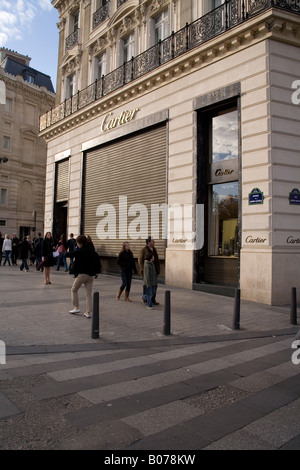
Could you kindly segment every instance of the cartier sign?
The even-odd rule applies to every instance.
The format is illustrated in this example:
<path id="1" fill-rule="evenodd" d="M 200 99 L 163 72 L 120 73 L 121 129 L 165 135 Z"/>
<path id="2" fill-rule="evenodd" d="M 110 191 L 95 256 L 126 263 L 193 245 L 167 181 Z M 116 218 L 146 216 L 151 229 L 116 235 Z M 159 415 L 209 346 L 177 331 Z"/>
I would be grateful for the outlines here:
<path id="1" fill-rule="evenodd" d="M 251 235 L 250 235 L 246 237 L 245 242 L 248 243 L 264 243 L 266 240 L 266 238 L 254 237 Z"/>
<path id="2" fill-rule="evenodd" d="M 107 113 L 104 118 L 101 125 L 101 131 L 106 132 L 104 131 L 110 130 L 133 120 L 136 114 L 139 110 L 139 108 L 134 108 L 134 109 L 130 111 L 126 110 L 122 111 L 120 115 L 116 117 L 113 117 L 113 113 L 111 112 Z"/>
<path id="3" fill-rule="evenodd" d="M 288 236 L 286 242 L 289 244 L 300 244 L 300 238 L 295 238 L 292 236 Z"/>
<path id="4" fill-rule="evenodd" d="M 230 175 L 235 171 L 232 169 L 227 169 L 221 170 L 223 169 L 217 169 L 215 172 L 215 176 L 221 176 Z"/>

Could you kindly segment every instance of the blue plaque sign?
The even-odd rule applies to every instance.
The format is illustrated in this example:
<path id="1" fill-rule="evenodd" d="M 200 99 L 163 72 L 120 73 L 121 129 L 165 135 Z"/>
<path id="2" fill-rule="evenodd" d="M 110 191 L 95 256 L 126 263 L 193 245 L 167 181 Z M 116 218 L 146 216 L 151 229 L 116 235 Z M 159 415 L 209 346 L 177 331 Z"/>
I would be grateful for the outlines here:
<path id="1" fill-rule="evenodd" d="M 295 188 L 289 193 L 289 204 L 294 205 L 300 204 L 300 193 L 299 189 Z"/>
<path id="2" fill-rule="evenodd" d="M 249 194 L 249 196 L 248 200 L 249 204 L 262 204 L 264 200 L 263 192 L 259 189 L 258 188 L 254 188 Z"/>

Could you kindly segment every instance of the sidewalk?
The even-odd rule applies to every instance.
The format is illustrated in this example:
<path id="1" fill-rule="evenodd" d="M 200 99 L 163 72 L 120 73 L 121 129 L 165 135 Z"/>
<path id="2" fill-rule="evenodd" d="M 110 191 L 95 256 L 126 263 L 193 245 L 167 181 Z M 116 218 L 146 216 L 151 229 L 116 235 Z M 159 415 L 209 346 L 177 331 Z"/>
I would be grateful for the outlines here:
<path id="1" fill-rule="evenodd" d="M 6 343 L 7 347 L 26 345 L 49 345 L 76 344 L 101 342 L 144 341 L 160 338 L 170 341 L 171 337 L 164 336 L 164 313 L 165 291 L 170 289 L 171 303 L 171 318 L 170 322 L 172 338 L 183 338 L 233 334 L 239 337 L 248 332 L 285 331 L 291 328 L 290 319 L 290 306 L 274 307 L 242 300 L 240 304 L 240 330 L 233 330 L 234 298 L 214 295 L 196 291 L 171 287 L 159 284 L 157 298 L 160 304 L 151 311 L 147 310 L 141 299 L 142 281 L 133 280 L 129 303 L 124 301 L 124 293 L 119 302 L 115 297 L 121 282 L 118 276 L 100 275 L 94 282 L 94 292 L 99 292 L 100 339 L 96 340 L 91 339 L 91 320 L 82 316 L 85 310 L 85 297 L 84 286 L 79 291 L 81 314 L 75 315 L 68 314 L 71 307 L 71 289 L 73 277 L 62 270 L 58 272 L 53 269 L 51 273 L 51 285 L 45 285 L 43 273 L 35 271 L 32 266 L 28 273 L 22 272 L 16 267 L 0 266 L 1 315 L 0 320 L 0 339 Z"/>
<path id="2" fill-rule="evenodd" d="M 159 284 L 157 299 L 160 304 L 153 310 L 147 310 L 141 299 L 142 281 L 133 280 L 130 303 L 116 298 L 121 278 L 101 274 L 94 283 L 94 291 L 99 293 L 100 338 L 92 339 L 92 320 L 83 317 L 85 299 L 84 286 L 79 291 L 81 314 L 71 315 L 70 289 L 74 278 L 63 271 L 51 271 L 51 285 L 44 285 L 44 275 L 32 268 L 27 274 L 14 267 L 0 267 L 0 291 L 1 295 L 0 340 L 6 344 L 6 364 L 0 364 L 0 449 L 43 450 L 102 450 L 108 459 L 125 450 L 127 455 L 137 456 L 139 465 L 147 464 L 147 453 L 140 454 L 135 451 L 161 451 L 165 454 L 178 451 L 183 455 L 189 450 L 197 457 L 196 464 L 202 462 L 196 450 L 255 450 L 300 449 L 300 398 L 299 365 L 291 360 L 293 352 L 291 345 L 299 329 L 298 325 L 290 325 L 290 307 L 273 307 L 241 300 L 240 330 L 232 330 L 234 299 Z M 166 289 L 171 292 L 171 335 L 164 335 L 164 302 Z"/>

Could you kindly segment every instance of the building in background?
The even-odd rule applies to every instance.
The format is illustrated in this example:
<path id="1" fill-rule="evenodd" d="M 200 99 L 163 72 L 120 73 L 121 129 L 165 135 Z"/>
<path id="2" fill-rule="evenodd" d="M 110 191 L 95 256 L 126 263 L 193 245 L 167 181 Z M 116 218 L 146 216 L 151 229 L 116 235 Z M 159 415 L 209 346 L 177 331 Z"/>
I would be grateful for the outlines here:
<path id="1" fill-rule="evenodd" d="M 43 231 L 44 220 L 45 183 L 47 151 L 46 144 L 43 138 L 39 137 L 39 116 L 55 105 L 55 94 L 50 77 L 30 67 L 30 58 L 4 48 L 0 48 L 0 80 L 2 92 L 2 98 L 0 108 L 0 231 L 11 236 L 15 233 L 20 237 L 27 235 L 35 236 L 35 232 Z"/>
<path id="2" fill-rule="evenodd" d="M 59 13 L 59 49 L 56 106 L 40 118 L 40 133 L 48 145 L 45 217 L 45 227 L 58 235 L 63 232 L 90 235 L 103 260 L 103 268 L 108 272 L 117 271 L 116 257 L 124 240 L 129 239 L 135 257 L 145 243 L 145 234 L 154 236 L 161 261 L 161 279 L 172 285 L 232 296 L 238 286 L 241 290 L 241 298 L 276 305 L 289 302 L 291 286 L 300 287 L 300 171 L 299 148 L 300 105 L 297 100 L 300 76 L 300 3 L 293 0 L 219 0 L 110 0 L 52 0 Z"/>

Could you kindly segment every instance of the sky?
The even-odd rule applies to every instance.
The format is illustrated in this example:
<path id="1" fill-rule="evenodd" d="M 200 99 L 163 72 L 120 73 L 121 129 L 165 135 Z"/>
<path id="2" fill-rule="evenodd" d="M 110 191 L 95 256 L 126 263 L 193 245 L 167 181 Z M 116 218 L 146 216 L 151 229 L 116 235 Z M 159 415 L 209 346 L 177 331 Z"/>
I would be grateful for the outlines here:
<path id="1" fill-rule="evenodd" d="M 59 34 L 57 26 L 58 20 L 58 12 L 51 3 L 51 0 L 0 0 L 0 46 L 14 51 L 31 58 L 29 66 L 50 76 L 55 90 L 56 88 L 56 83 L 58 52 L 58 46 Z"/>

